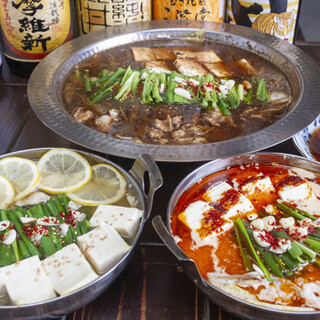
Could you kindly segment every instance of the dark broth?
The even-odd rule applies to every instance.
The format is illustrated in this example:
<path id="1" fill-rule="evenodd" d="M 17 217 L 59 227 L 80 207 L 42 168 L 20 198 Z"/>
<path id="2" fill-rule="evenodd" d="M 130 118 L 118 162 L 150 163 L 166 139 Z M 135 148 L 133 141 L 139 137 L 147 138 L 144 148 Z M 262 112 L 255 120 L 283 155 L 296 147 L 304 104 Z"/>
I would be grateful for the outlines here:
<path id="1" fill-rule="evenodd" d="M 320 128 L 317 128 L 312 134 L 309 140 L 309 148 L 312 154 L 317 161 L 320 161 Z"/>
<path id="2" fill-rule="evenodd" d="M 218 110 L 209 110 L 197 104 L 167 104 L 161 103 L 143 104 L 138 96 L 131 97 L 122 102 L 108 98 L 92 104 L 88 104 L 90 94 L 85 92 L 83 83 L 77 77 L 74 69 L 66 80 L 63 89 L 64 102 L 68 111 L 73 115 L 77 107 L 92 111 L 94 116 L 87 120 L 79 121 L 108 135 L 117 138 L 129 139 L 138 142 L 154 144 L 168 144 L 175 145 L 208 143 L 226 140 L 256 132 L 270 125 L 285 115 L 288 111 L 290 102 L 280 104 L 268 103 L 263 104 L 256 99 L 252 99 L 252 104 L 240 103 L 239 107 L 231 111 L 231 117 L 222 117 Z M 220 44 L 213 44 L 209 42 L 201 44 L 197 43 L 193 50 L 200 51 L 213 49 L 227 64 L 237 60 L 245 58 L 249 60 L 253 67 L 260 71 L 259 77 L 264 77 L 269 93 L 280 91 L 291 97 L 291 92 L 289 84 L 280 70 L 260 57 L 241 49 Z M 127 68 L 129 64 L 133 68 L 145 68 L 143 63 L 134 61 L 130 45 L 124 45 L 97 54 L 87 59 L 76 67 L 81 71 L 87 70 L 91 76 L 99 76 L 101 70 L 115 71 L 120 67 Z M 107 132 L 96 126 L 95 119 L 109 113 L 110 110 L 117 110 L 118 118 Z M 149 41 L 141 43 L 136 43 L 134 47 L 174 46 L 189 47 L 195 44 L 176 42 Z M 179 124 L 172 130 L 163 129 L 160 136 L 152 134 L 156 123 L 167 127 L 168 118 L 173 119 L 179 119 Z M 251 81 L 252 77 L 242 77 L 233 78 L 236 82 L 246 80 Z M 169 66 L 174 70 L 173 64 L 169 62 Z M 256 91 L 256 83 L 252 89 Z"/>

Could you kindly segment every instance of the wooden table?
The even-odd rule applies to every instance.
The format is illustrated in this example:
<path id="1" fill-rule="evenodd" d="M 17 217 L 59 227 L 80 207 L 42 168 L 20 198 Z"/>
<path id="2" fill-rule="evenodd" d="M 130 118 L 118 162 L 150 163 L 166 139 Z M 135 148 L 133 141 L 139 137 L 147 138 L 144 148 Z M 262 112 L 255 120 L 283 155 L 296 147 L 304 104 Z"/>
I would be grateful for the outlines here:
<path id="1" fill-rule="evenodd" d="M 174 257 L 162 243 L 151 225 L 151 219 L 156 215 L 160 215 L 165 218 L 167 204 L 170 196 L 181 179 L 194 169 L 201 165 L 201 163 L 158 163 L 164 178 L 164 183 L 162 187 L 156 194 L 151 217 L 146 224 L 133 258 L 121 276 L 97 299 L 83 308 L 62 318 L 70 320 L 75 319 L 139 319 L 143 320 L 148 319 L 213 319 L 234 320 L 239 319 L 225 312 L 205 298 L 186 276 Z M 27 96 L 27 80 L 11 74 L 5 60 L 0 71 L 0 153 L 2 154 L 18 150 L 41 147 L 64 147 L 81 148 L 49 130 L 37 119 L 30 106 Z M 320 45 L 296 41 L 298 45 L 320 63 Z M 298 154 L 291 139 L 266 150 L 271 151 Z M 127 170 L 131 168 L 133 160 L 109 156 L 108 158 Z"/>

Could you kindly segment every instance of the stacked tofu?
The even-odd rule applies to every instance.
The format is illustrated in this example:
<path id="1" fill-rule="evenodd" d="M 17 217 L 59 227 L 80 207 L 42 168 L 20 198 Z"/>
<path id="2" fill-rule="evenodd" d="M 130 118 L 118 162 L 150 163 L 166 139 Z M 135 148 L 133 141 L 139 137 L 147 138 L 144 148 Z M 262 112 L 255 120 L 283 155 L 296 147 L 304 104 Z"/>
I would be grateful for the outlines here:
<path id="1" fill-rule="evenodd" d="M 79 289 L 96 280 L 99 276 L 111 270 L 130 249 L 130 247 L 122 237 L 126 237 L 129 241 L 133 239 L 140 225 L 143 211 L 135 208 L 105 205 L 107 206 L 99 206 L 91 219 L 91 225 L 93 230 L 77 238 L 77 244 L 71 244 L 61 249 L 51 256 L 41 261 L 37 255 L 0 269 L 0 300 L 1 304 L 12 304 L 17 306 L 44 301 L 54 298 L 58 295 L 62 296 Z"/>
<path id="2" fill-rule="evenodd" d="M 320 201 L 313 191 L 310 183 L 305 179 L 295 175 L 290 175 L 283 178 L 278 182 L 279 188 L 278 192 L 281 199 L 286 202 L 293 204 L 298 208 L 307 212 L 315 216 L 320 216 Z"/>
<path id="3" fill-rule="evenodd" d="M 207 245 L 211 245 L 215 241 L 215 237 L 220 234 L 225 232 L 234 226 L 232 219 L 255 212 L 255 210 L 249 199 L 235 189 L 230 184 L 223 182 L 212 187 L 205 193 L 203 197 L 205 201 L 199 200 L 189 205 L 184 212 L 180 213 L 178 217 L 185 225 L 191 229 L 191 235 L 197 247 Z"/>
<path id="4" fill-rule="evenodd" d="M 252 65 L 248 60 L 244 58 L 240 60 L 234 61 L 230 64 L 224 62 L 215 51 L 211 50 L 196 51 L 195 48 L 187 47 L 133 47 L 132 51 L 135 61 L 141 62 L 145 62 L 145 66 L 151 72 L 153 71 L 159 73 L 163 72 L 168 73 L 172 71 L 169 66 L 168 61 L 172 62 L 177 71 L 186 76 L 193 76 L 204 75 L 211 73 L 218 78 L 232 77 L 241 75 L 248 76 L 254 76 L 258 74 L 257 70 Z"/>

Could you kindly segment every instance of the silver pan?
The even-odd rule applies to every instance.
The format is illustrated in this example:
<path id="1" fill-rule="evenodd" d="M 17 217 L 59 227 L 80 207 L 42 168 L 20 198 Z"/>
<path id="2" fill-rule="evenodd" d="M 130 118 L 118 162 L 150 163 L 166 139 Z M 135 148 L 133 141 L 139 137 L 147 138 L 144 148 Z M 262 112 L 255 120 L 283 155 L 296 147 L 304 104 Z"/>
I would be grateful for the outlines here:
<path id="1" fill-rule="evenodd" d="M 17 306 L 0 306 L 0 319 L 38 319 L 59 318 L 83 306 L 98 297 L 102 292 L 108 288 L 124 269 L 132 256 L 145 223 L 150 214 L 155 191 L 162 185 L 162 176 L 155 162 L 147 155 L 143 155 L 137 158 L 132 167 L 129 173 L 110 161 L 96 155 L 81 151 L 75 150 L 86 158 L 90 164 L 103 163 L 107 163 L 113 166 L 123 175 L 127 182 L 129 189 L 138 201 L 138 207 L 144 211 L 139 229 L 132 243 L 132 247 L 128 253 L 109 271 L 90 284 L 82 288 L 67 295 L 43 302 L 16 307 Z M 0 159 L 9 156 L 19 156 L 34 160 L 38 159 L 51 148 L 40 148 L 20 151 L 0 156 Z M 149 185 L 149 189 L 147 193 L 145 192 L 144 177 L 146 172 Z"/>
<path id="2" fill-rule="evenodd" d="M 270 35 L 249 28 L 220 23 L 177 20 L 175 21 L 155 21 L 111 28 L 91 33 L 67 43 L 53 52 L 40 63 L 31 75 L 28 86 L 28 95 L 31 106 L 40 120 L 53 131 L 78 144 L 100 152 L 124 157 L 133 158 L 142 153 L 150 154 L 156 161 L 178 161 L 182 162 L 210 160 L 260 150 L 281 142 L 289 138 L 313 121 L 319 113 L 320 89 L 320 68 L 310 57 L 297 47 Z M 113 138 L 77 122 L 70 116 L 63 106 L 62 97 L 62 85 L 72 68 L 78 63 L 100 51 L 126 44 L 133 44 L 137 42 L 155 40 L 162 41 L 175 39 L 176 41 L 200 29 L 205 29 L 205 37 L 209 42 L 225 44 L 243 49 L 263 57 L 282 70 L 289 82 L 292 89 L 292 101 L 289 112 L 285 116 L 266 128 L 257 132 L 226 141 L 199 145 L 186 145 L 176 146 L 147 144 Z"/>
<path id="3" fill-rule="evenodd" d="M 260 153 L 262 154 L 242 155 L 213 161 L 206 164 L 195 170 L 181 181 L 173 193 L 168 206 L 166 220 L 166 226 L 160 216 L 153 217 L 152 223 L 155 229 L 162 240 L 179 261 L 187 275 L 200 290 L 209 297 L 211 301 L 219 305 L 227 311 L 245 319 L 249 319 L 274 320 L 278 319 L 287 320 L 318 320 L 320 317 L 320 311 L 306 312 L 301 312 L 283 311 L 259 306 L 237 298 L 210 284 L 206 280 L 202 278 L 195 263 L 184 253 L 176 243 L 171 232 L 171 217 L 175 206 L 178 200 L 186 190 L 203 178 L 211 174 L 225 169 L 229 166 L 253 163 L 276 163 L 284 165 L 293 166 L 312 171 L 320 175 L 320 163 L 294 155 L 274 153 Z"/>

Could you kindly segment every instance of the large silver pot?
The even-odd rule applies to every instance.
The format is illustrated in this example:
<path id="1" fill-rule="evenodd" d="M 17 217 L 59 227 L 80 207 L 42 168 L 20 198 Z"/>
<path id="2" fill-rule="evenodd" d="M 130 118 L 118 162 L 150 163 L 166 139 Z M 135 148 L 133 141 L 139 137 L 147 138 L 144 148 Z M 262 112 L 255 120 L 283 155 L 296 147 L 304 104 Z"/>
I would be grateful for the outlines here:
<path id="1" fill-rule="evenodd" d="M 213 161 L 206 164 L 195 170 L 181 181 L 173 193 L 168 205 L 166 227 L 160 216 L 155 217 L 152 222 L 154 227 L 158 234 L 170 251 L 174 254 L 181 264 L 185 272 L 195 285 L 215 303 L 219 305 L 227 311 L 245 319 L 254 319 L 268 320 L 275 319 L 290 320 L 294 319 L 305 320 L 318 320 L 320 317 L 320 311 L 308 312 L 301 312 L 283 311 L 259 306 L 235 297 L 212 285 L 202 278 L 195 263 L 184 253 L 176 243 L 171 232 L 171 219 L 174 208 L 178 200 L 187 189 L 205 177 L 211 174 L 225 169 L 229 166 L 253 163 L 276 163 L 284 165 L 293 166 L 312 171 L 320 174 L 320 163 L 301 157 L 287 154 L 273 153 L 262 153 L 260 154 L 242 155 Z"/>
<path id="2" fill-rule="evenodd" d="M 129 173 L 117 165 L 106 159 L 93 154 L 77 150 L 75 150 L 87 159 L 90 164 L 107 163 L 115 167 L 123 176 L 126 180 L 130 191 L 138 201 L 137 207 L 144 211 L 139 229 L 131 245 L 132 246 L 129 252 L 109 271 L 90 284 L 67 295 L 46 301 L 17 307 L 15 306 L 0 306 L 0 319 L 39 319 L 58 318 L 79 308 L 90 302 L 99 296 L 116 279 L 126 266 L 132 256 L 145 222 L 148 218 L 151 211 L 154 193 L 162 184 L 163 180 L 158 167 L 149 155 L 142 155 L 136 159 Z M 0 159 L 9 156 L 19 156 L 34 160 L 38 159 L 51 148 L 40 148 L 20 151 L 0 156 Z M 149 189 L 146 195 L 145 191 L 144 176 L 146 172 L 149 185 Z"/>
<path id="3" fill-rule="evenodd" d="M 178 20 L 174 21 L 155 21 L 109 28 L 80 37 L 67 43 L 55 50 L 40 63 L 31 75 L 28 86 L 28 95 L 31 106 L 40 120 L 53 131 L 78 144 L 94 150 L 119 156 L 133 158 L 142 153 L 150 154 L 156 161 L 197 161 L 210 160 L 260 150 L 284 141 L 305 127 L 315 119 L 319 113 L 320 89 L 320 68 L 310 57 L 297 47 L 277 38 L 250 28 L 223 23 Z M 122 45 L 129 44 L 133 45 L 138 42 L 175 40 L 177 45 L 182 38 L 200 29 L 205 29 L 205 39 L 213 44 L 216 43 L 225 44 L 236 48 L 240 48 L 263 57 L 279 68 L 283 72 L 290 84 L 292 91 L 292 101 L 288 113 L 271 125 L 257 132 L 225 141 L 196 145 L 155 145 L 113 138 L 77 122 L 68 114 L 63 105 L 62 92 L 63 83 L 75 65 L 98 52 L 111 48 L 116 48 Z"/>

